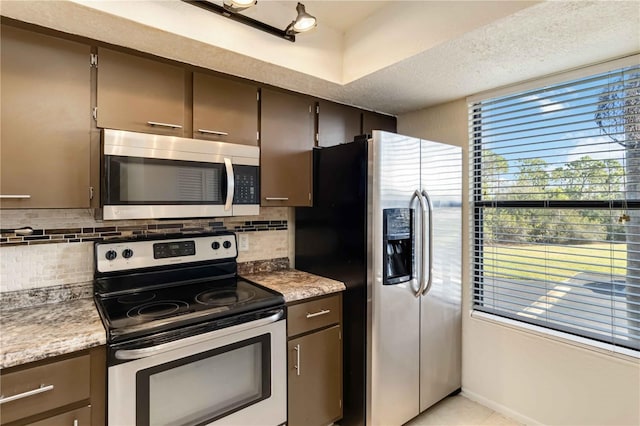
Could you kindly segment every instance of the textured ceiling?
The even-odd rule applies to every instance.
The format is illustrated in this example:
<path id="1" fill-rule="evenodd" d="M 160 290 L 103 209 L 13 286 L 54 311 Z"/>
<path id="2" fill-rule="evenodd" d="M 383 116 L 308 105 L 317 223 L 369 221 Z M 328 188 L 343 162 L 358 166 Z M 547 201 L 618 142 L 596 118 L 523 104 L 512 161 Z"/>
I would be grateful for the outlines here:
<path id="1" fill-rule="evenodd" d="M 469 2 L 468 15 L 460 11 L 461 2 L 423 2 L 433 12 L 428 16 L 404 16 L 395 7 L 406 2 L 348 2 L 350 7 L 341 13 L 340 2 L 307 2 L 307 10 L 335 29 L 318 27 L 314 35 L 301 35 L 296 43 L 271 41 L 269 34 L 249 35 L 256 40 L 272 43 L 264 48 L 256 45 L 252 52 L 244 45 L 234 48 L 233 39 L 225 45 L 202 41 L 192 34 L 182 34 L 173 27 L 157 24 L 148 16 L 137 17 L 117 15 L 94 7 L 94 3 L 77 0 L 73 2 L 2 2 L 1 14 L 16 19 L 96 39 L 327 99 L 387 113 L 398 114 L 457 99 L 483 91 L 635 53 L 640 52 L 640 9 L 638 1 L 595 1 L 505 2 L 502 13 L 498 2 Z M 162 5 L 170 16 L 194 13 L 188 22 L 224 18 L 194 15 L 208 12 L 181 3 L 146 2 Z M 261 1 L 274 17 L 295 3 L 278 1 Z M 473 16 L 472 7 L 484 3 L 497 12 L 480 19 Z M 425 23 L 424 28 L 403 33 L 398 30 L 408 18 Z M 255 31 L 236 23 L 226 31 Z M 104 2 L 104 7 L 113 9 L 119 2 Z M 267 58 L 258 56 L 269 48 L 272 56 Z M 228 23 L 215 21 L 218 29 Z M 417 3 L 407 5 L 417 11 Z"/>

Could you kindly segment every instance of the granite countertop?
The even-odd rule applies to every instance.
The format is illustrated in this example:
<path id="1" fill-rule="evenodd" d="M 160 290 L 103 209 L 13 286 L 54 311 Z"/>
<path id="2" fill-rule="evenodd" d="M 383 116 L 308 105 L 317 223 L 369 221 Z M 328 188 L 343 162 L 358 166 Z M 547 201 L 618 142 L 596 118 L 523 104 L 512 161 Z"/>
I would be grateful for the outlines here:
<path id="1" fill-rule="evenodd" d="M 287 269 L 269 272 L 260 272 L 243 274 L 242 277 L 279 292 L 284 295 L 285 301 L 288 303 L 305 299 L 343 291 L 347 288 L 342 282 L 293 269 Z"/>
<path id="2" fill-rule="evenodd" d="M 44 359 L 101 345 L 106 344 L 106 333 L 92 298 L 86 297 L 91 293 L 89 284 L 73 286 L 63 286 L 59 288 L 3 295 L 0 323 L 0 368 L 6 368 Z M 345 290 L 344 284 L 338 281 L 292 269 L 254 272 L 242 274 L 243 277 L 283 294 L 287 303 L 338 292 Z M 41 303 L 29 306 L 23 299 Z M 8 306 L 18 307 L 8 310 Z"/>
<path id="3" fill-rule="evenodd" d="M 0 368 L 5 368 L 102 345 L 106 343 L 106 333 L 92 298 L 81 299 L 49 304 L 33 307 L 10 310 L 3 310 L 0 316 Z"/>

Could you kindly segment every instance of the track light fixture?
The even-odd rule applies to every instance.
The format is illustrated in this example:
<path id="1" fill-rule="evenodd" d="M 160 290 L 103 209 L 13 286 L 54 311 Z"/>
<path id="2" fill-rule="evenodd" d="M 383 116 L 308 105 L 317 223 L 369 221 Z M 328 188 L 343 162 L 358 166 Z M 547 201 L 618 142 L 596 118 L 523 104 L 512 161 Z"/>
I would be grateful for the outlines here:
<path id="1" fill-rule="evenodd" d="M 317 23 L 316 18 L 306 12 L 305 7 L 302 3 L 297 3 L 296 10 L 298 15 L 284 30 L 277 28 L 241 14 L 240 12 L 256 4 L 258 0 L 224 0 L 223 6 L 204 0 L 181 0 L 187 3 L 197 6 L 225 17 L 290 41 L 295 43 L 295 34 L 308 31 L 316 27 Z"/>
<path id="2" fill-rule="evenodd" d="M 291 22 L 285 30 L 286 34 L 295 34 L 308 31 L 316 27 L 317 21 L 315 17 L 307 13 L 305 7 L 302 3 L 297 3 L 296 10 L 298 14 L 295 20 Z"/>

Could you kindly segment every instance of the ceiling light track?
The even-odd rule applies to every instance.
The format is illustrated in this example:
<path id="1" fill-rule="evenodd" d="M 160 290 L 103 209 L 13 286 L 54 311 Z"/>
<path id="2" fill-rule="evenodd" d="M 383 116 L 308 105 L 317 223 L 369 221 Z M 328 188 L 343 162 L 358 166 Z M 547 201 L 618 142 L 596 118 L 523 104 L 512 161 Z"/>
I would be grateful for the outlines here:
<path id="1" fill-rule="evenodd" d="M 240 14 L 238 9 L 234 9 L 234 7 L 226 5 L 222 6 L 203 0 L 181 0 L 185 2 L 233 20 L 263 31 L 292 42 L 295 42 L 295 35 L 289 31 L 287 31 L 289 28 L 283 30 L 269 25 L 241 14 Z"/>

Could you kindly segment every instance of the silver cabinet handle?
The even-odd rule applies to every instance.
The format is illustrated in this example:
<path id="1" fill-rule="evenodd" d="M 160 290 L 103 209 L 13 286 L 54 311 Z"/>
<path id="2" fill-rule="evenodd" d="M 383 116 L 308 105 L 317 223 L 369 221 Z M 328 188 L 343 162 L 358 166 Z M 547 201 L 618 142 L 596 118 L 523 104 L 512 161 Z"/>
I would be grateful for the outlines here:
<path id="1" fill-rule="evenodd" d="M 160 122 L 148 121 L 147 124 L 151 125 L 149 126 L 167 127 L 171 128 L 182 129 L 183 126 L 182 125 L 167 123 Z"/>
<path id="2" fill-rule="evenodd" d="M 25 194 L 8 194 L 6 195 L 0 195 L 0 199 L 30 199 L 31 197 L 31 195 Z"/>
<path id="3" fill-rule="evenodd" d="M 198 129 L 197 131 L 200 133 L 218 135 L 223 136 L 227 136 L 228 134 L 228 132 L 219 131 L 203 129 Z"/>
<path id="4" fill-rule="evenodd" d="M 0 404 L 6 403 L 35 395 L 53 390 L 55 385 L 46 385 L 42 384 L 39 388 L 28 391 L 18 394 L 6 397 L 0 395 Z"/>
<path id="5" fill-rule="evenodd" d="M 331 312 L 330 310 L 321 310 L 321 311 L 313 313 L 308 313 L 306 314 L 306 318 L 311 318 L 327 314 Z"/>
<path id="6" fill-rule="evenodd" d="M 414 293 L 415 297 L 420 297 L 422 294 L 426 286 L 425 283 L 425 272 L 424 249 L 424 244 L 426 236 L 425 233 L 426 230 L 424 222 L 425 217 L 427 212 L 427 208 L 426 203 L 422 195 L 419 190 L 415 190 L 414 194 L 418 199 L 420 203 L 421 209 L 422 218 L 421 223 L 421 233 L 422 235 L 420 252 L 421 260 L 420 283 L 419 288 L 415 294 Z"/>
<path id="7" fill-rule="evenodd" d="M 226 211 L 231 209 L 234 195 L 235 183 L 235 178 L 232 164 L 230 158 L 224 158 L 224 162 L 227 176 L 227 196 L 224 209 Z"/>
<path id="8" fill-rule="evenodd" d="M 287 197 L 265 197 L 265 200 L 270 201 L 286 201 L 290 199 Z"/>
<path id="9" fill-rule="evenodd" d="M 426 201 L 428 208 L 428 234 L 428 246 L 429 250 L 428 259 L 428 274 L 427 283 L 423 291 L 422 290 L 422 295 L 426 295 L 430 290 L 432 285 L 433 271 L 433 208 L 432 203 L 427 191 L 423 189 L 422 194 Z M 423 254 L 423 263 L 424 261 L 424 252 Z"/>
<path id="10" fill-rule="evenodd" d="M 79 426 L 79 421 L 76 419 L 74 419 L 73 424 L 73 426 Z"/>
<path id="11" fill-rule="evenodd" d="M 294 366 L 297 375 L 300 376 L 301 372 L 300 359 L 300 344 L 297 344 L 295 348 L 294 349 L 296 352 L 296 363 Z"/>
<path id="12" fill-rule="evenodd" d="M 14 233 L 17 235 L 24 236 L 33 234 L 33 228 L 29 227 L 22 227 L 24 228 L 12 229 L 0 229 L 0 233 Z"/>
<path id="13" fill-rule="evenodd" d="M 188 337 L 182 339 L 144 348 L 134 349 L 123 349 L 115 351 L 115 358 L 121 360 L 131 360 L 149 357 L 173 350 L 225 336 L 242 331 L 248 330 L 270 324 L 279 320 L 284 316 L 284 310 L 280 309 L 271 316 L 261 319 L 217 330 L 206 333 Z"/>

